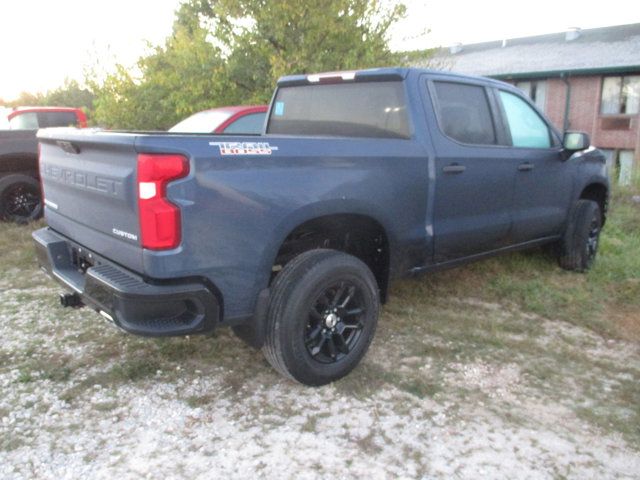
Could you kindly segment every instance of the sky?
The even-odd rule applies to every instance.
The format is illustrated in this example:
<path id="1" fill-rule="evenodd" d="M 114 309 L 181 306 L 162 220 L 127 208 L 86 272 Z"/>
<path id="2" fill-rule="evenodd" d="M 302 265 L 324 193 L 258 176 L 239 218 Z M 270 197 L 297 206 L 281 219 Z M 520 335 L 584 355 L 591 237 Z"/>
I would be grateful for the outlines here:
<path id="1" fill-rule="evenodd" d="M 148 44 L 161 44 L 171 31 L 174 12 L 180 0 L 0 0 L 0 99 L 13 100 L 21 91 L 42 92 L 61 86 L 66 78 L 81 80 L 87 67 L 107 72 L 116 64 L 133 65 L 137 58 L 149 51 Z M 408 50 L 525 36 L 562 31 L 569 27 L 587 28 L 640 22 L 640 10 L 634 0 L 552 0 L 538 0 L 529 2 L 494 0 L 460 1 L 452 0 L 405 0 L 408 10 L 407 17 L 392 30 L 390 44 L 393 50 Z"/>
<path id="2" fill-rule="evenodd" d="M 21 91 L 37 92 L 56 88 L 64 83 L 65 78 L 82 80 L 85 68 L 109 70 L 117 63 L 133 65 L 138 57 L 148 51 L 147 42 L 160 45 L 171 32 L 175 10 L 180 0 L 0 0 L 0 99 L 10 100 L 18 96 Z"/>

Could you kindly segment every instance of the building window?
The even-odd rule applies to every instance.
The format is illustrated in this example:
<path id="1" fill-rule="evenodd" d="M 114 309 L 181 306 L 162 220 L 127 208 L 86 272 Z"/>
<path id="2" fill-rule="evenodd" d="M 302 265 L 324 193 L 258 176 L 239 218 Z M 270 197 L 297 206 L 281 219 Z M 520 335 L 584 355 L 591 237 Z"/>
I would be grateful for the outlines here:
<path id="1" fill-rule="evenodd" d="M 515 83 L 515 86 L 521 89 L 534 103 L 541 111 L 545 111 L 546 101 L 547 82 L 543 80 L 541 81 L 519 81 Z"/>
<path id="2" fill-rule="evenodd" d="M 628 76 L 604 77 L 602 85 L 601 110 L 601 114 L 637 114 L 640 110 L 640 75 Z"/>
<path id="3" fill-rule="evenodd" d="M 600 148 L 599 150 L 604 154 L 606 161 L 606 165 L 607 173 L 610 179 L 614 179 L 616 169 L 617 151 L 613 149 Z"/>
<path id="4" fill-rule="evenodd" d="M 627 186 L 631 184 L 632 182 L 634 167 L 634 150 L 622 150 L 606 149 L 600 148 L 601 152 L 605 155 L 608 174 L 610 179 L 617 184 Z"/>
<path id="5" fill-rule="evenodd" d="M 634 151 L 630 150 L 620 150 L 618 153 L 617 169 L 618 171 L 618 180 L 619 184 L 627 186 L 631 185 L 632 181 L 633 171 L 634 155 Z"/>

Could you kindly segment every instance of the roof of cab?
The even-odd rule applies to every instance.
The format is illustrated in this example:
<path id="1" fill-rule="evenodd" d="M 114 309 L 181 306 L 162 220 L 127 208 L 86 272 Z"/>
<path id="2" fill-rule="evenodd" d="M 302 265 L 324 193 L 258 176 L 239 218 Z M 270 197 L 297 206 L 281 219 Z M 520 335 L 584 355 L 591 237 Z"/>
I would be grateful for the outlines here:
<path id="1" fill-rule="evenodd" d="M 24 107 L 16 107 L 9 113 L 8 118 L 11 118 L 20 114 L 31 112 L 77 112 L 81 110 L 81 109 L 73 107 L 67 107 L 45 106 L 26 106 Z"/>
<path id="2" fill-rule="evenodd" d="M 485 77 L 466 75 L 453 72 L 420 68 L 398 67 L 384 67 L 360 70 L 327 72 L 312 74 L 301 74 L 284 76 L 279 79 L 277 83 L 278 86 L 292 86 L 307 85 L 321 83 L 339 83 L 343 81 L 376 81 L 405 80 L 409 75 L 424 74 L 436 74 L 440 76 L 447 76 L 452 78 L 481 80 L 488 83 L 504 85 L 504 83 L 497 80 Z"/>

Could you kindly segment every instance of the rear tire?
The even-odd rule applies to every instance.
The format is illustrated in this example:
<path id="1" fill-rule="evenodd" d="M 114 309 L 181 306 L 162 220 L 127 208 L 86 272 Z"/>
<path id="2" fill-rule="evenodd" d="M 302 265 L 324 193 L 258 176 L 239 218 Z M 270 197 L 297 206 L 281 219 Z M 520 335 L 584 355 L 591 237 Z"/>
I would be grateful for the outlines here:
<path id="1" fill-rule="evenodd" d="M 582 199 L 577 201 L 573 208 L 563 237 L 559 245 L 559 253 L 558 258 L 559 264 L 563 269 L 580 272 L 584 272 L 590 269 L 595 261 L 602 224 L 602 216 L 598 202 Z"/>
<path id="2" fill-rule="evenodd" d="M 370 269 L 356 257 L 335 250 L 317 249 L 300 254 L 288 263 L 274 280 L 271 299 L 267 315 L 266 338 L 263 353 L 271 365 L 284 376 L 309 386 L 324 385 L 347 375 L 359 362 L 365 354 L 375 333 L 379 311 L 379 295 L 377 283 Z"/>
<path id="3" fill-rule="evenodd" d="M 27 223 L 41 217 L 43 210 L 41 198 L 40 184 L 36 179 L 30 176 L 21 174 L 13 174 L 0 179 L 0 219 L 17 223 Z"/>

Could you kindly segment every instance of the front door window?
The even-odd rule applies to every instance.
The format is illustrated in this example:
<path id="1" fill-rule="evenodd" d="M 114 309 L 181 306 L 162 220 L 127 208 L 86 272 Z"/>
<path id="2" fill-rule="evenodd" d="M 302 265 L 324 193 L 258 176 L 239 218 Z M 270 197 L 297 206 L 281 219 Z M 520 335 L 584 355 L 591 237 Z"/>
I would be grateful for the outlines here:
<path id="1" fill-rule="evenodd" d="M 513 94 L 504 91 L 500 91 L 500 96 L 506 116 L 512 140 L 513 147 L 538 148 L 551 148 L 551 138 L 549 128 L 532 107 L 519 97 Z"/>

